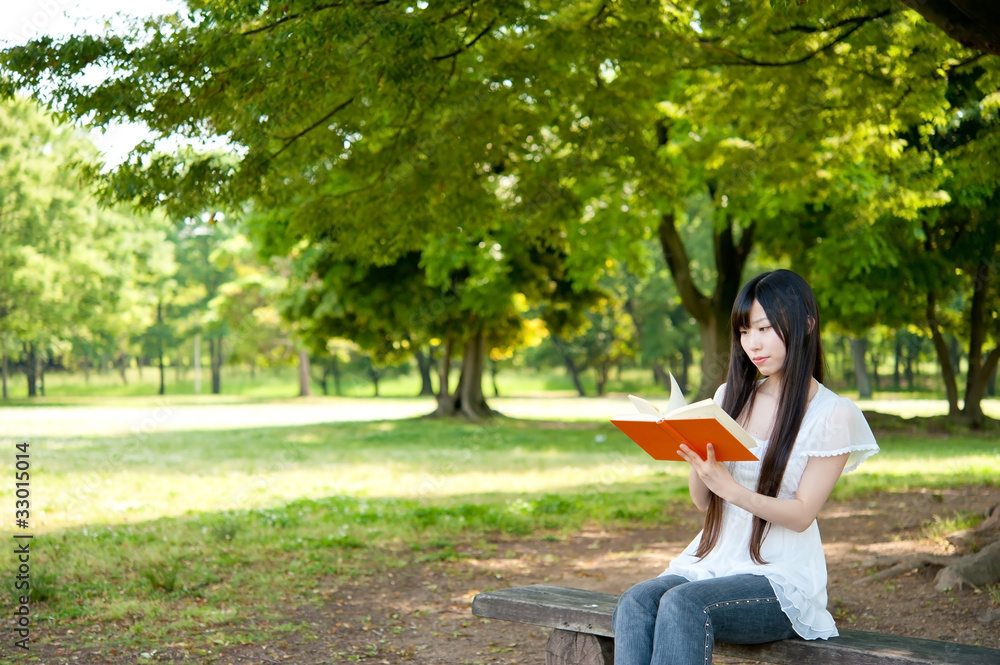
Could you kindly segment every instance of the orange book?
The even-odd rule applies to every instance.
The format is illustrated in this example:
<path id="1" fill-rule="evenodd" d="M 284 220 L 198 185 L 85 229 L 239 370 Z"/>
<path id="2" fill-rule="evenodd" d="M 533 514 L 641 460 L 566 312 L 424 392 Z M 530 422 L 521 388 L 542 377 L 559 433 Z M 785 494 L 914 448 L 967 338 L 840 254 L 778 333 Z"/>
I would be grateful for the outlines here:
<path id="1" fill-rule="evenodd" d="M 707 452 L 707 443 L 713 443 L 717 461 L 755 461 L 759 458 L 751 451 L 758 445 L 755 439 L 718 405 L 711 398 L 687 405 L 671 374 L 671 397 L 666 409 L 662 412 L 646 400 L 629 394 L 629 398 L 636 407 L 637 412 L 613 417 L 610 421 L 656 460 L 684 461 L 676 452 L 683 442 L 705 459 Z"/>

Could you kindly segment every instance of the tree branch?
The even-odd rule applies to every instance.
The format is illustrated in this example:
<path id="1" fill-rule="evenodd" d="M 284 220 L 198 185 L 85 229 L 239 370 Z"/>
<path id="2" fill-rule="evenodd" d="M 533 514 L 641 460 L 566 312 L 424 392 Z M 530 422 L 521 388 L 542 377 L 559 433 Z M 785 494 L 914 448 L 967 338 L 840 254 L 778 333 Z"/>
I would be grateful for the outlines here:
<path id="1" fill-rule="evenodd" d="M 291 14 L 263 26 L 249 30 L 240 33 L 241 36 L 248 36 L 271 30 L 284 23 L 312 14 L 317 13 L 326 9 L 343 7 L 345 3 L 329 3 L 331 4 L 321 5 L 310 9 L 310 10 L 294 14 Z"/>
<path id="2" fill-rule="evenodd" d="M 989 352 L 983 364 L 983 370 L 984 376 L 988 379 L 996 369 L 1000 361 L 1000 343 Z"/>
<path id="3" fill-rule="evenodd" d="M 793 25 L 778 31 L 771 33 L 775 36 L 785 34 L 789 32 L 802 32 L 812 34 L 832 31 L 853 23 L 863 22 L 884 16 L 888 12 L 884 12 L 881 16 L 874 17 L 870 16 L 854 17 L 845 19 L 834 24 L 828 27 L 819 27 L 804 25 Z"/>
<path id="4" fill-rule="evenodd" d="M 284 23 L 329 9 L 345 7 L 345 3 L 339 2 L 317 6 L 305 11 L 283 17 L 273 22 L 260 27 L 245 31 L 240 33 L 241 36 L 249 36 L 271 30 Z M 365 7 L 374 7 L 389 4 L 389 0 L 378 0 L 361 6 Z"/>
<path id="5" fill-rule="evenodd" d="M 707 321 L 709 317 L 709 299 L 701 293 L 694 282 L 690 267 L 690 261 L 682 240 L 677 232 L 674 215 L 665 213 L 661 215 L 661 220 L 658 231 L 662 249 L 667 263 L 676 285 L 684 307 L 699 321 Z"/>
<path id="6" fill-rule="evenodd" d="M 843 41 L 868 22 L 882 18 L 892 13 L 892 10 L 885 10 L 875 15 L 868 17 L 861 17 L 854 25 L 820 48 L 794 60 L 776 62 L 764 61 L 746 57 L 727 49 L 715 46 L 704 40 L 699 40 L 698 44 L 706 49 L 718 51 L 736 59 L 736 61 L 729 61 L 710 63 L 711 65 L 736 66 L 779 67 L 798 65 L 817 56 Z"/>
<path id="7" fill-rule="evenodd" d="M 944 381 L 949 404 L 949 415 L 954 415 L 958 413 L 958 394 L 956 378 L 946 343 L 938 325 L 936 310 L 936 295 L 932 289 L 927 291 L 926 322 L 931 332 L 932 340 L 942 372 L 942 377 Z"/>
<path id="8" fill-rule="evenodd" d="M 756 227 L 756 223 L 752 223 L 743 229 L 740 240 L 736 247 L 737 254 L 744 264 L 753 248 L 754 238 Z"/>
<path id="9" fill-rule="evenodd" d="M 973 63 L 979 60 L 987 55 L 986 53 L 980 53 L 976 55 L 959 62 L 953 66 L 947 69 L 947 71 L 951 71 Z"/>
<path id="10" fill-rule="evenodd" d="M 438 23 L 441 24 L 446 22 L 451 19 L 461 15 L 470 9 L 469 5 L 461 8 L 443 16 L 438 20 Z"/>
<path id="11" fill-rule="evenodd" d="M 352 103 L 355 98 L 353 97 L 342 103 L 311 125 L 292 136 L 288 137 L 276 137 L 285 141 L 284 145 L 276 152 L 268 157 L 267 162 L 271 161 L 282 153 L 292 145 L 296 141 L 331 118 L 335 114 Z"/>
<path id="12" fill-rule="evenodd" d="M 470 48 L 491 30 L 495 24 L 497 19 L 493 18 L 490 22 L 479 34 L 468 43 L 452 52 L 447 54 L 432 57 L 432 61 L 439 61 L 455 57 L 464 51 Z"/>
<path id="13" fill-rule="evenodd" d="M 588 21 L 588 25 L 594 26 L 596 23 L 608 9 L 608 2 L 603 2 L 598 10 L 594 16 Z"/>

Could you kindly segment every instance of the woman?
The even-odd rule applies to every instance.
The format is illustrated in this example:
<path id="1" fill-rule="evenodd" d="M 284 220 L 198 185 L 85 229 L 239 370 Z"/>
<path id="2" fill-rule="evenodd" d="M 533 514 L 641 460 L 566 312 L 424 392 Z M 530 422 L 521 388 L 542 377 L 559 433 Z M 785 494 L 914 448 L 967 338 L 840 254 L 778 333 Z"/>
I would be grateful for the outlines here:
<path id="1" fill-rule="evenodd" d="M 833 619 L 826 608 L 826 565 L 816 518 L 842 472 L 851 471 L 879 449 L 859 408 L 821 385 L 824 365 L 816 300 L 808 284 L 792 271 L 780 270 L 761 274 L 743 287 L 734 304 L 731 317 L 732 341 L 727 380 L 714 397 L 758 442 L 758 461 L 719 463 L 709 445 L 705 460 L 683 444 L 679 453 L 690 464 L 689 489 L 694 504 L 707 514 L 702 532 L 659 577 L 637 584 L 621 596 L 613 617 L 616 665 L 699 665 L 711 663 L 715 640 L 745 644 L 775 641 L 797 635 L 808 640 L 838 635 Z"/>

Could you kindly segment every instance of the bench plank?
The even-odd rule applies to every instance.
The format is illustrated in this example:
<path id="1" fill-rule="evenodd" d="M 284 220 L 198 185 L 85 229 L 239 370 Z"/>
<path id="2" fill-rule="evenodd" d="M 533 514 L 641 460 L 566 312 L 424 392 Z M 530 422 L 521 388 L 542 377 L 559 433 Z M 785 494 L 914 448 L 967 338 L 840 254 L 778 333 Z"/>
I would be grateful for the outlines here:
<path id="1" fill-rule="evenodd" d="M 827 663 L 835 665 L 1000 665 L 1000 650 L 961 644 L 861 631 L 843 630 L 840 637 L 823 640 L 794 639 L 758 645 L 737 645 L 717 643 L 715 653 L 765 662 L 791 665 Z M 533 585 L 480 593 L 473 600 L 472 611 L 475 616 L 505 620 L 612 638 L 611 618 L 618 596 L 612 594 L 546 585 Z"/>
<path id="2" fill-rule="evenodd" d="M 505 620 L 609 637 L 613 637 L 611 616 L 618 599 L 617 595 L 549 585 L 535 585 L 511 588 L 478 594 L 473 600 L 472 611 L 475 616 Z"/>

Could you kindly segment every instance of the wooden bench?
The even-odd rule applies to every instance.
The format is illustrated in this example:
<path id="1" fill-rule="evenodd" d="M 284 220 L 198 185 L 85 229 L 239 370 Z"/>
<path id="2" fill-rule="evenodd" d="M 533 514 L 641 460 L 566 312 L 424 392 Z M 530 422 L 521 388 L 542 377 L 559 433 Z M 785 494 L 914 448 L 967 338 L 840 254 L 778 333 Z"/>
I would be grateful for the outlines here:
<path id="1" fill-rule="evenodd" d="M 553 628 L 546 649 L 545 665 L 613 665 L 613 636 L 611 619 L 618 597 L 612 594 L 546 585 L 534 585 L 481 593 L 473 599 L 472 611 L 475 616 L 530 624 Z M 759 662 L 793 665 L 1000 665 L 1000 650 L 946 642 L 843 629 L 839 638 L 811 641 L 794 639 L 758 645 L 716 644 L 715 653 Z"/>

